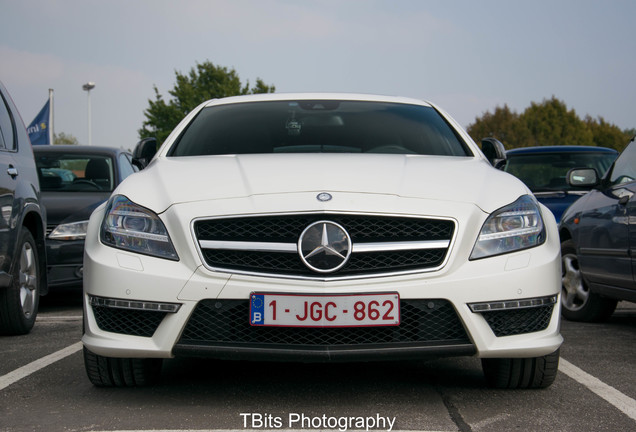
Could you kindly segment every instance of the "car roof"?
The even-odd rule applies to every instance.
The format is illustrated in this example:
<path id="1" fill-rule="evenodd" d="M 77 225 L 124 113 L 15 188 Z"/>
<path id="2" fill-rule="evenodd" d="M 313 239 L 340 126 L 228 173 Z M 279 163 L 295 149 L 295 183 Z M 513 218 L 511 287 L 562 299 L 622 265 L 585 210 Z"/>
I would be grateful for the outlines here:
<path id="1" fill-rule="evenodd" d="M 131 153 L 126 150 L 118 148 L 102 146 L 72 145 L 37 145 L 33 147 L 34 153 L 56 153 L 79 154 L 107 154 L 114 156 L 123 153 Z"/>
<path id="2" fill-rule="evenodd" d="M 206 106 L 210 106 L 220 104 L 266 101 L 309 100 L 324 100 L 357 101 L 382 102 L 410 104 L 432 106 L 429 102 L 417 99 L 404 97 L 368 94 L 346 93 L 263 93 L 259 94 L 235 96 L 218 99 L 213 99 L 206 102 Z"/>
<path id="3" fill-rule="evenodd" d="M 506 151 L 507 156 L 513 155 L 530 154 L 553 153 L 580 153 L 584 152 L 593 153 L 611 153 L 618 154 L 617 150 L 605 147 L 589 146 L 583 146 L 570 145 L 568 146 L 547 146 L 525 147 L 511 149 Z"/>

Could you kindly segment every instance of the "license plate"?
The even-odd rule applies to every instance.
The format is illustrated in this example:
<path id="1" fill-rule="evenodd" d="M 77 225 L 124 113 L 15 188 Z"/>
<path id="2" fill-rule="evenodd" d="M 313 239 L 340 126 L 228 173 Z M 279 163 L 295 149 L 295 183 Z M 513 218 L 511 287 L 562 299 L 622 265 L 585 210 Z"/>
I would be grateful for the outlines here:
<path id="1" fill-rule="evenodd" d="M 398 293 L 377 294 L 321 295 L 283 294 L 252 293 L 250 297 L 250 324 L 254 326 L 307 327 L 358 327 L 381 326 L 396 326 L 400 324 L 400 305 Z"/>

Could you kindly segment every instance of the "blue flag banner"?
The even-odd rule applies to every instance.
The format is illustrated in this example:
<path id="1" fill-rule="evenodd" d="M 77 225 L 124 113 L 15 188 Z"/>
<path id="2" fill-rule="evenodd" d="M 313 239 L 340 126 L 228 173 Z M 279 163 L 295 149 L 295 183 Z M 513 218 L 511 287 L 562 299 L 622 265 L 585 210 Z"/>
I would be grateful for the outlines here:
<path id="1" fill-rule="evenodd" d="M 49 128 L 51 127 L 50 122 L 50 98 L 28 127 L 27 131 L 32 145 L 51 145 L 50 138 Z"/>

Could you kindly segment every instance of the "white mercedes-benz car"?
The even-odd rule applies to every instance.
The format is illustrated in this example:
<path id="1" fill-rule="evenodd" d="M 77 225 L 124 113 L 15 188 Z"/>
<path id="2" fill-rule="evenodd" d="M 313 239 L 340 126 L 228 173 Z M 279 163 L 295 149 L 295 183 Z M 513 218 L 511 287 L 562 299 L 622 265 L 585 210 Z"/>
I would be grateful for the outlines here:
<path id="1" fill-rule="evenodd" d="M 144 170 L 127 178 L 91 216 L 86 239 L 84 266 L 85 328 L 83 339 L 86 370 L 92 383 L 99 386 L 129 386 L 149 384 L 157 379 L 163 359 L 178 356 L 207 356 L 212 358 L 314 362 L 421 359 L 430 356 L 475 356 L 481 358 L 487 384 L 497 387 L 532 388 L 549 386 L 556 376 L 562 339 L 559 328 L 561 280 L 560 246 L 555 219 L 520 180 L 494 168 L 463 129 L 443 111 L 430 103 L 405 98 L 343 94 L 269 94 L 226 98 L 202 103 L 177 126 Z"/>

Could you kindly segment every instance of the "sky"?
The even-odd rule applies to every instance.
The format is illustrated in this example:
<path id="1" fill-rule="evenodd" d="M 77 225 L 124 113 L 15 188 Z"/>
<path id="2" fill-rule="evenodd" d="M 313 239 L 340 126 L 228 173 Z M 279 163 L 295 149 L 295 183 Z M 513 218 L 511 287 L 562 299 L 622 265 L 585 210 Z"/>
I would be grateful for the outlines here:
<path id="1" fill-rule="evenodd" d="M 622 129 L 636 128 L 636 0 L 619 0 L 277 0 L 0 0 L 0 77 L 28 125 L 46 102 L 50 88 L 54 89 L 54 132 L 74 136 L 82 144 L 88 144 L 88 108 L 90 96 L 92 144 L 133 149 L 149 102 L 155 98 L 154 87 L 167 99 L 175 83 L 175 72 L 188 73 L 196 64 L 207 61 L 236 71 L 243 82 L 255 83 L 258 77 L 281 92 L 349 92 L 404 96 L 432 101 L 466 127 L 483 114 L 505 104 L 516 112 L 555 96 L 581 117 L 600 117 Z M 89 96 L 82 84 L 96 82 Z"/>

